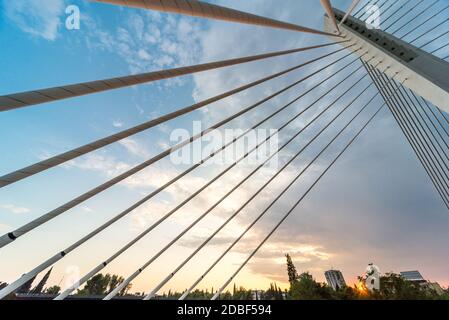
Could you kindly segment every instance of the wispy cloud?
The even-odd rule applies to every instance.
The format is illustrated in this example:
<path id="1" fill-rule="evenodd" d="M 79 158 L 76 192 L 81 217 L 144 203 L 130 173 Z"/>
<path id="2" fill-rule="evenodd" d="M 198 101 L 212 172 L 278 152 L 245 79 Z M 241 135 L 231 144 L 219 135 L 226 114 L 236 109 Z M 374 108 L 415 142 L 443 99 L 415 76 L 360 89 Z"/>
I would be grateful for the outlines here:
<path id="1" fill-rule="evenodd" d="M 113 157 L 97 154 L 90 154 L 86 156 L 78 159 L 72 160 L 63 165 L 63 167 L 68 168 L 76 168 L 84 170 L 93 171 L 99 172 L 109 177 L 117 175 L 121 173 L 130 168 L 130 165 L 124 162 L 118 161 Z"/>
<path id="2" fill-rule="evenodd" d="M 13 204 L 2 204 L 1 206 L 0 204 L 0 208 L 4 209 L 12 213 L 17 214 L 21 214 L 30 212 L 30 209 L 23 207 L 18 206 Z"/>
<path id="3" fill-rule="evenodd" d="M 87 206 L 83 206 L 81 209 L 85 212 L 90 213 L 94 212 L 95 211 L 91 208 Z"/>
<path id="4" fill-rule="evenodd" d="M 248 265 L 248 266 L 252 273 L 261 275 L 269 279 L 283 283 L 287 283 L 287 279 L 285 253 L 289 253 L 292 257 L 293 261 L 298 269 L 298 272 L 310 271 L 318 272 L 322 272 L 321 266 L 328 264 L 326 263 L 332 255 L 331 253 L 327 252 L 320 246 L 310 244 L 273 241 L 264 246 L 262 250 L 257 255 Z"/>
<path id="5" fill-rule="evenodd" d="M 43 38 L 47 40 L 52 41 L 56 39 L 58 35 L 58 30 L 61 24 L 61 15 L 63 14 L 64 4 L 64 0 L 42 0 L 38 1 L 32 0 L 17 0 L 13 1 L 3 1 L 6 16 L 24 32 L 28 33 L 34 36 Z"/>
<path id="6" fill-rule="evenodd" d="M 148 158 L 150 155 L 150 153 L 146 146 L 134 139 L 130 138 L 126 138 L 124 139 L 119 141 L 120 145 L 122 145 L 127 151 L 133 155 L 143 158 Z"/>
<path id="7" fill-rule="evenodd" d="M 123 127 L 123 123 L 122 122 L 118 120 L 114 120 L 112 124 L 114 126 L 112 127 L 119 128 Z"/>
<path id="8" fill-rule="evenodd" d="M 183 17 L 177 18 L 170 15 L 162 15 L 156 12 L 143 11 L 126 14 L 123 23 L 113 31 L 104 31 L 101 22 L 85 15 L 84 22 L 87 26 L 88 33 L 86 39 L 89 48 L 93 50 L 103 50 L 117 55 L 126 62 L 131 73 L 147 72 L 151 70 L 192 64 L 196 61 L 200 53 L 199 38 L 201 25 L 197 20 Z M 164 82 L 164 87 L 184 83 L 178 79 L 170 79 Z"/>

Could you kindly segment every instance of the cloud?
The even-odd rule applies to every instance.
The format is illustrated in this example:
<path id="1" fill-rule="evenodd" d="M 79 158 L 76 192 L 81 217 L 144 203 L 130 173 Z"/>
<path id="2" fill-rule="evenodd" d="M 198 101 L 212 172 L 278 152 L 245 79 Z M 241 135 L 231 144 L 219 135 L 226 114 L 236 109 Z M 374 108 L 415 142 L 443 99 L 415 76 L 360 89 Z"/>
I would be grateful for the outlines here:
<path id="1" fill-rule="evenodd" d="M 119 144 L 123 146 L 127 151 L 133 155 L 146 159 L 150 157 L 150 153 L 148 149 L 142 144 L 135 140 L 131 138 L 126 138 L 119 141 Z"/>
<path id="2" fill-rule="evenodd" d="M 114 157 L 98 154 L 89 154 L 85 156 L 77 159 L 75 159 L 70 161 L 62 165 L 63 167 L 68 168 L 76 168 L 84 170 L 95 171 L 104 174 L 109 177 L 115 176 L 127 170 L 132 166 L 122 161 L 117 161 Z"/>
<path id="3" fill-rule="evenodd" d="M 0 223 L 0 230 L 1 232 L 5 232 L 6 230 L 10 230 L 11 228 L 9 225 L 3 224 Z"/>
<path id="4" fill-rule="evenodd" d="M 1 206 L 0 204 L 0 208 L 2 208 L 12 213 L 17 214 L 21 214 L 30 212 L 31 210 L 27 208 L 14 205 L 15 204 L 2 204 Z"/>
<path id="5" fill-rule="evenodd" d="M 267 243 L 249 265 L 253 272 L 285 280 L 285 262 L 282 253 L 290 251 L 295 256 L 302 271 L 309 270 L 322 278 L 324 270 L 333 266 L 343 269 L 351 280 L 362 272 L 367 263 L 375 261 L 388 269 L 408 268 L 395 253 L 408 251 L 407 264 L 429 270 L 436 270 L 435 262 L 430 263 L 432 254 L 439 257 L 438 265 L 447 265 L 447 255 L 440 256 L 444 245 L 449 239 L 440 226 L 449 227 L 448 219 L 443 215 L 444 209 L 408 145 L 388 112 L 383 112 L 326 175 Z M 211 61 L 299 47 L 321 43 L 322 38 L 308 35 L 228 23 L 212 23 L 208 29 L 201 33 L 199 40 L 202 48 L 199 61 Z M 200 101 L 305 61 L 322 54 L 327 50 L 307 52 L 197 74 L 193 75 L 194 83 L 193 96 L 196 101 Z M 317 69 L 304 67 L 300 72 L 294 72 L 202 109 L 203 123 L 212 124 L 259 100 Z M 336 142 L 310 171 L 311 175 L 297 183 L 277 204 L 272 214 L 252 229 L 255 234 L 266 234 L 280 218 L 282 214 L 287 212 L 310 183 L 325 166 L 345 140 Z M 297 14 L 305 4 L 287 0 L 281 7 L 276 1 L 250 2 L 228 0 L 217 2 L 226 6 L 288 21 L 297 22 Z M 319 81 L 316 77 L 260 107 L 254 112 L 233 122 L 232 127 L 246 128 L 284 104 Z M 283 121 L 274 119 L 267 126 L 278 128 L 288 118 L 309 104 L 349 73 L 343 72 L 333 80 L 308 95 L 282 115 Z M 339 92 L 332 93 L 322 99 L 306 114 L 281 134 L 281 138 L 288 136 L 300 128 L 352 84 L 352 79 L 341 86 Z M 328 142 L 338 129 L 331 127 L 312 145 L 307 149 L 308 153 L 300 158 L 299 163 L 307 164 L 313 154 Z M 318 14 L 305 16 L 301 24 L 321 29 L 316 21 L 319 12 L 323 12 L 319 2 L 310 3 L 308 10 Z M 333 110 L 344 107 L 353 98 L 353 94 L 344 97 L 319 121 L 320 127 L 330 120 Z M 421 231 L 419 225 L 429 227 L 434 223 L 428 220 L 437 221 L 438 237 L 431 238 Z M 200 236 L 192 236 L 182 242 L 185 247 L 197 247 L 204 238 Z M 298 139 L 304 145 L 318 130 L 312 127 Z M 296 164 L 283 178 L 290 182 L 300 166 Z M 215 245 L 232 242 L 233 237 L 221 236 L 214 241 Z M 407 238 L 419 247 L 435 248 L 418 252 L 407 244 Z M 353 112 L 362 106 L 367 97 L 363 96 L 349 110 Z M 328 76 L 341 67 L 343 63 L 320 74 L 321 78 Z M 292 154 L 298 143 L 284 150 L 284 154 Z M 256 247 L 256 243 L 243 241 L 242 247 Z M 279 193 L 279 189 L 263 198 L 269 200 Z M 353 133 L 361 124 L 360 119 L 357 124 L 347 130 Z M 250 194 L 249 189 L 240 191 L 243 199 Z M 364 74 L 362 70 L 349 79 L 359 78 Z M 353 92 L 367 85 L 363 80 Z M 327 64 L 331 60 L 323 60 L 314 66 Z M 434 277 L 443 278 L 444 274 L 439 270 Z M 346 114 L 339 123 L 350 120 Z M 366 96 L 371 96 L 375 91 L 368 91 Z M 258 258 L 268 253 L 270 258 Z M 380 105 L 377 100 L 370 108 Z M 272 245 L 278 247 L 277 251 L 272 249 Z M 294 250 L 295 245 L 303 250 Z M 222 48 L 232 48 L 231 52 Z M 333 47 L 326 52 L 337 49 Z"/>
<path id="6" fill-rule="evenodd" d="M 142 10 L 124 14 L 122 24 L 113 31 L 104 31 L 101 22 L 88 16 L 84 17 L 88 32 L 86 39 L 88 47 L 94 50 L 103 50 L 109 53 L 118 55 L 128 66 L 131 73 L 140 73 L 160 69 L 193 64 L 199 55 L 200 48 L 198 40 L 201 29 L 201 23 L 196 19 L 185 17 L 175 17 L 171 15 L 162 15 L 156 12 Z M 182 79 L 174 78 L 163 81 L 163 86 L 179 85 L 184 83 Z"/>
<path id="7" fill-rule="evenodd" d="M 157 143 L 160 148 L 164 150 L 169 148 L 171 146 L 165 141 L 161 141 L 163 140 L 159 141 L 157 142 L 159 143 Z"/>
<path id="8" fill-rule="evenodd" d="M 223 200 L 223 196 L 236 186 L 241 180 L 249 174 L 249 169 L 242 165 L 229 174 L 214 182 L 205 189 L 204 188 L 211 180 L 226 168 L 208 168 L 206 176 L 199 172 L 193 172 L 183 177 L 161 192 L 163 200 L 155 199 L 139 208 L 135 212 L 139 226 L 146 226 L 154 220 L 154 211 L 166 215 L 175 205 L 184 201 L 202 187 L 204 189 L 180 209 L 178 214 L 169 220 L 183 228 L 190 224 L 194 218 L 206 212 L 209 208 L 214 207 L 213 211 L 209 212 L 207 219 L 214 223 L 195 229 L 194 237 L 185 239 L 184 246 L 191 246 L 201 242 L 223 223 L 224 219 L 232 214 L 254 193 L 256 188 L 268 179 L 269 173 L 262 170 L 255 176 L 259 182 L 253 185 L 248 183 L 243 185 L 239 189 Z M 125 186 L 133 188 L 157 188 L 181 173 L 181 171 L 161 166 L 153 167 L 153 166 L 126 180 Z M 241 219 L 245 219 L 244 211 L 234 219 L 233 232 L 241 231 L 242 227 L 239 223 Z M 270 197 L 269 191 L 260 193 L 258 200 L 263 202 Z M 245 210 L 252 210 L 250 206 Z M 219 206 L 215 205 L 220 201 Z M 186 212 L 190 213 L 184 216 Z"/>
<path id="9" fill-rule="evenodd" d="M 151 57 L 149 53 L 144 49 L 139 49 L 138 52 L 138 56 L 143 60 L 148 60 L 146 61 L 150 60 Z"/>
<path id="10" fill-rule="evenodd" d="M 321 270 L 318 266 L 327 265 L 333 254 L 326 250 L 320 245 L 306 243 L 299 241 L 293 241 L 290 239 L 281 239 L 283 240 L 274 239 L 265 244 L 248 264 L 248 267 L 252 274 L 259 275 L 278 282 L 286 283 L 285 253 L 289 253 L 292 257 L 294 263 L 297 267 L 299 272 Z M 235 253 L 241 254 L 241 261 L 243 261 L 261 241 L 262 235 L 258 236 L 253 234 L 243 238 L 232 250 Z M 211 246 L 217 246 L 220 252 L 225 250 L 229 245 L 235 241 L 237 235 L 232 236 L 217 236 L 208 244 Z M 187 239 L 181 240 L 180 245 L 189 248 L 196 248 L 205 240 L 206 236 L 202 237 L 193 236 Z"/>
<path id="11" fill-rule="evenodd" d="M 114 120 L 112 124 L 114 126 L 112 127 L 119 128 L 123 127 L 123 123 L 121 121 L 115 120 Z"/>
<path id="12" fill-rule="evenodd" d="M 95 211 L 91 208 L 87 206 L 82 206 L 81 209 L 86 212 L 89 213 L 91 213 Z"/>
<path id="13" fill-rule="evenodd" d="M 54 41 L 57 37 L 59 28 L 61 24 L 61 16 L 64 12 L 64 0 L 42 0 L 38 1 L 32 0 L 17 0 L 13 1 L 4 1 L 3 4 L 6 16 L 20 28 L 24 32 L 28 33 L 34 36 L 43 38 L 50 41 Z"/>
<path id="14" fill-rule="evenodd" d="M 135 211 L 131 216 L 131 229 L 141 232 L 147 228 L 150 224 L 154 222 L 156 217 L 156 213 L 164 215 L 170 210 L 170 202 L 165 200 L 155 201 L 151 203 L 147 203 L 139 207 Z M 157 216 L 158 218 L 161 216 Z"/>
<path id="15" fill-rule="evenodd" d="M 316 266 L 324 265 L 322 264 L 327 262 L 332 255 L 319 246 L 301 243 L 293 243 L 290 241 L 285 242 L 273 241 L 264 246 L 263 248 L 247 266 L 252 273 L 261 275 L 269 279 L 280 282 L 285 283 L 287 282 L 286 262 L 285 254 L 289 253 L 299 273 L 306 271 L 321 271 L 322 269 Z"/>

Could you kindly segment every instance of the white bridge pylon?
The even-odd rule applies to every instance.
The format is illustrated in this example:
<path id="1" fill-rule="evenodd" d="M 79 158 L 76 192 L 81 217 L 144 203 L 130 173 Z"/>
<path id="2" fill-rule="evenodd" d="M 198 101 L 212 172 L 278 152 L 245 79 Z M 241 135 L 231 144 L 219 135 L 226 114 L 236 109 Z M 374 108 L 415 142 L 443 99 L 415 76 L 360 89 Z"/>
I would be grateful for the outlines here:
<path id="1" fill-rule="evenodd" d="M 407 79 L 404 85 L 442 110 L 449 113 L 449 63 L 408 43 L 401 40 L 390 34 L 378 29 L 370 28 L 365 22 L 353 17 L 348 17 L 340 27 L 340 31 L 345 38 L 350 40 L 351 44 L 357 43 L 358 47 L 362 46 L 363 50 L 355 53 L 361 57 L 366 63 L 368 58 L 376 57 L 368 63 L 371 65 L 377 65 L 377 70 L 383 70 L 388 66 L 390 67 L 384 73 L 391 78 L 396 75 L 396 80 L 400 82 Z M 328 32 L 333 32 L 334 28 L 333 18 L 331 19 L 325 14 L 324 21 L 324 29 Z M 345 13 L 333 7 L 336 20 L 340 21 L 344 18 Z M 366 56 L 361 56 L 359 52 L 368 52 Z"/>

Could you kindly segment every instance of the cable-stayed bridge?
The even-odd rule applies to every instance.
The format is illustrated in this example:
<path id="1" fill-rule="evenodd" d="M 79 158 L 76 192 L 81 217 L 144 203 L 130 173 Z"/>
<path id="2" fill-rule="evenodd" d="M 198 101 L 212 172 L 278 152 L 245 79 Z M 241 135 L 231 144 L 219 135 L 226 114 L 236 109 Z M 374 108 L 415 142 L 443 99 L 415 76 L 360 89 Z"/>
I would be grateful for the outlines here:
<path id="1" fill-rule="evenodd" d="M 351 132 L 350 136 L 318 176 L 291 205 L 252 251 L 218 288 L 213 298 L 217 298 L 315 187 L 322 178 L 357 140 L 364 130 L 377 119 L 380 112 L 387 109 L 400 128 L 406 141 L 415 154 L 440 200 L 449 210 L 449 115 L 449 56 L 440 55 L 449 45 L 449 32 L 435 33 L 438 28 L 448 23 L 449 5 L 442 7 L 443 1 L 396 1 L 390 0 L 356 1 L 344 12 L 331 7 L 330 1 L 321 0 L 326 13 L 323 31 L 247 13 L 199 1 L 183 0 L 99 0 L 94 2 L 176 14 L 193 16 L 198 18 L 223 20 L 232 23 L 240 23 L 309 34 L 311 38 L 326 36 L 328 43 L 171 69 L 9 94 L 0 97 L 0 112 L 14 112 L 18 109 L 39 108 L 39 104 L 47 103 L 223 68 L 278 57 L 298 55 L 302 62 L 289 68 L 124 130 L 9 173 L 0 177 L 0 188 L 4 188 L 139 133 L 206 107 L 213 108 L 214 103 L 296 71 L 308 68 L 313 70 L 287 86 L 247 106 L 196 134 L 76 197 L 0 237 L 0 250 L 43 225 L 176 152 L 234 121 L 248 116 L 264 104 L 303 84 L 306 89 L 261 120 L 167 182 L 70 245 L 47 259 L 0 291 L 0 299 L 5 297 L 135 210 L 155 197 L 187 175 L 228 149 L 250 132 L 287 110 L 293 110 L 276 132 L 285 132 L 291 124 L 310 111 L 316 112 L 282 144 L 230 190 L 192 222 L 106 296 L 105 300 L 112 299 L 221 204 L 267 165 L 296 139 L 306 135 L 307 129 L 318 124 L 324 119 L 324 125 L 298 150 L 281 167 L 214 231 L 181 263 L 168 266 L 167 274 L 143 299 L 151 299 L 185 266 L 249 205 L 296 160 L 333 125 L 339 124 L 341 128 L 304 167 L 293 175 L 285 188 L 278 194 L 274 194 L 269 203 L 217 258 L 208 265 L 202 266 L 204 273 L 185 291 L 180 299 L 185 299 L 214 268 L 219 268 L 222 260 L 283 197 L 320 159 L 325 153 L 334 148 L 342 137 Z M 274 137 L 274 133 L 255 145 L 218 174 L 149 226 L 106 259 L 78 279 L 75 283 L 57 296 L 55 300 L 62 300 L 99 272 L 170 218 Z M 298 113 L 291 107 L 306 98 L 309 100 Z M 299 56 L 305 53 L 314 54 L 314 58 L 305 60 Z M 426 17 L 425 21 L 416 25 L 416 16 Z M 327 52 L 322 55 L 319 50 L 326 48 Z M 376 26 L 376 18 L 380 18 L 380 25 Z M 317 91 L 325 88 L 324 94 Z"/>

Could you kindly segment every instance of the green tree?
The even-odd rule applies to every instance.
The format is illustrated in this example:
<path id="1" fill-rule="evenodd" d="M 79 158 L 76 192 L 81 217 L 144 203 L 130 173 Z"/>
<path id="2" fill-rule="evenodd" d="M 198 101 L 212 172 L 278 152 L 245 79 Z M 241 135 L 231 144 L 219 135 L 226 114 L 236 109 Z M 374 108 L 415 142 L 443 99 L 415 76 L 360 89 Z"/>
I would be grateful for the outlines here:
<path id="1" fill-rule="evenodd" d="M 119 291 L 118 295 L 121 296 L 123 296 L 128 295 L 129 291 L 132 287 L 132 283 L 130 283 L 126 285 L 123 289 Z"/>
<path id="2" fill-rule="evenodd" d="M 234 290 L 232 298 L 234 300 L 251 300 L 252 298 L 252 294 L 251 290 L 247 290 L 243 287 L 239 287 L 238 289 L 234 283 Z"/>
<path id="3" fill-rule="evenodd" d="M 283 294 L 282 289 L 278 287 L 276 283 L 271 283 L 269 289 L 266 290 L 263 294 L 263 299 L 266 300 L 283 300 Z"/>
<path id="4" fill-rule="evenodd" d="M 187 299 L 192 300 L 209 300 L 212 298 L 213 294 L 208 292 L 208 290 L 201 290 L 197 289 L 193 291 L 188 294 Z M 182 295 L 180 294 L 178 295 L 178 293 L 175 294 L 178 296 L 178 298 Z"/>
<path id="5" fill-rule="evenodd" d="M 124 282 L 124 278 L 121 276 L 115 275 L 115 274 L 111 276 L 110 279 L 108 286 L 108 293 L 115 289 L 116 288 L 121 284 Z M 131 282 L 130 284 L 126 285 L 123 289 L 120 290 L 118 294 L 119 296 L 123 296 L 127 295 L 132 286 Z"/>
<path id="6" fill-rule="evenodd" d="M 124 278 L 120 276 L 113 274 L 115 275 L 110 276 L 110 279 L 108 284 L 108 288 L 109 292 L 110 292 L 120 285 L 124 280 Z"/>
<path id="7" fill-rule="evenodd" d="M 86 284 L 82 290 L 78 290 L 78 294 L 83 295 L 102 295 L 107 294 L 107 292 L 111 278 L 110 274 L 102 275 L 104 274 L 97 274 L 86 282 Z"/>
<path id="8" fill-rule="evenodd" d="M 362 297 L 356 287 L 353 288 L 351 287 L 346 286 L 342 288 L 339 288 L 331 293 L 332 294 L 332 298 L 338 300 L 354 300 L 361 299 Z"/>
<path id="9" fill-rule="evenodd" d="M 408 281 L 401 276 L 397 274 L 393 273 L 388 273 L 380 278 L 380 289 L 378 294 L 380 299 L 397 300 L 415 300 L 432 299 L 436 299 L 438 295 L 434 291 L 429 289 L 426 287 L 416 283 Z M 376 296 L 376 293 L 373 294 Z"/>
<path id="10" fill-rule="evenodd" d="M 295 282 L 292 283 L 290 290 L 290 294 L 292 299 L 299 300 L 312 300 L 333 299 L 332 289 L 323 284 L 316 282 L 313 278 L 309 273 L 302 273 Z"/>
<path id="11" fill-rule="evenodd" d="M 86 284 L 82 290 L 78 290 L 77 294 L 82 295 L 103 295 L 107 294 L 119 286 L 124 280 L 124 278 L 120 276 L 114 274 L 114 275 L 107 274 L 105 275 L 101 274 L 97 274 L 86 282 Z M 132 286 L 131 282 L 121 290 L 118 294 L 120 296 L 126 295 Z"/>
<path id="12" fill-rule="evenodd" d="M 220 294 L 219 296 L 219 300 L 233 300 L 233 298 L 232 294 L 228 291 L 225 292 Z"/>
<path id="13" fill-rule="evenodd" d="M 442 300 L 449 300 L 449 287 L 444 291 L 443 295 L 439 296 L 439 298 L 437 299 Z"/>
<path id="14" fill-rule="evenodd" d="M 53 286 L 52 286 L 48 288 L 46 288 L 45 293 L 47 294 L 54 295 L 58 295 L 60 293 L 61 289 L 59 286 L 55 285 Z"/>
<path id="15" fill-rule="evenodd" d="M 291 256 L 288 254 L 286 254 L 287 266 L 287 271 L 290 285 L 295 282 L 298 278 L 298 274 L 295 266 L 292 261 Z"/>
<path id="16" fill-rule="evenodd" d="M 421 285 L 418 283 L 408 281 L 400 275 L 390 272 L 380 277 L 380 290 L 369 291 L 362 284 L 363 290 L 359 290 L 358 294 L 360 299 L 385 300 L 409 300 L 444 299 L 444 295 L 440 296 L 432 289 L 425 285 Z M 365 280 L 363 277 L 359 277 L 359 281 L 363 284 Z"/>

